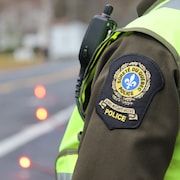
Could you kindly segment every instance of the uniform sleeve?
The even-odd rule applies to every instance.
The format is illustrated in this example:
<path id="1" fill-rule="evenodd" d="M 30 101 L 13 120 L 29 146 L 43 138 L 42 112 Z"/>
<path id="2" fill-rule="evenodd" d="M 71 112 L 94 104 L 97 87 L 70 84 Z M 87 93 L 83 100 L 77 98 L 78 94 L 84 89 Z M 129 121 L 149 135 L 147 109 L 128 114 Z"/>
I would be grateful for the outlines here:
<path id="1" fill-rule="evenodd" d="M 73 180 L 131 180 L 140 179 L 151 180 L 153 179 L 162 180 L 166 172 L 170 162 L 179 128 L 179 105 L 178 84 L 179 78 L 178 69 L 173 57 L 169 51 L 160 43 L 148 36 L 138 33 L 125 37 L 118 40 L 107 49 L 101 58 L 97 68 L 91 91 L 91 97 L 87 108 L 87 112 L 81 145 L 79 151 L 79 155 L 73 176 Z"/>

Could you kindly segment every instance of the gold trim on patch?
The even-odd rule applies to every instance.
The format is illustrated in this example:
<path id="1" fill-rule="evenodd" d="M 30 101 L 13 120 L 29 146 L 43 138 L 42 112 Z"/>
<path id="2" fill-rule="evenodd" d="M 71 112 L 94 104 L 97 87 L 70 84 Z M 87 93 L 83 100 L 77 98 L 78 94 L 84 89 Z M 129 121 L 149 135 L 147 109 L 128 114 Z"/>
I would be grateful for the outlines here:
<path id="1" fill-rule="evenodd" d="M 118 105 L 111 101 L 111 100 L 107 98 L 105 99 L 100 101 L 99 104 L 101 108 L 104 112 L 104 114 L 109 116 L 113 118 L 121 121 L 124 122 L 126 121 L 126 116 L 124 115 L 123 114 L 127 114 L 128 115 L 128 119 L 131 120 L 138 120 L 138 114 L 137 116 L 136 112 L 134 108 L 128 108 L 121 106 Z M 107 106 L 111 108 L 111 110 L 107 108 Z M 124 113 L 122 114 L 120 113 Z"/>
<path id="2" fill-rule="evenodd" d="M 113 95 L 113 99 L 126 105 L 132 105 L 134 100 L 142 98 L 144 95 L 149 89 L 150 88 L 151 76 L 150 72 L 148 71 L 144 65 L 139 62 L 129 62 L 131 63 L 126 63 L 124 64 L 115 72 L 114 77 L 112 83 Z"/>

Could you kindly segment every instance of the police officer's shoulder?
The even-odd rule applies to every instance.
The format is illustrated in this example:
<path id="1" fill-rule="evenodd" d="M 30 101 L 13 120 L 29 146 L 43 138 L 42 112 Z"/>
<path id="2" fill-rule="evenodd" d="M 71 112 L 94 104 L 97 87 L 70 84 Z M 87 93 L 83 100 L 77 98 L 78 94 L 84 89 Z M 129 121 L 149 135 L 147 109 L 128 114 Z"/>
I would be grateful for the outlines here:
<path id="1" fill-rule="evenodd" d="M 118 58 L 111 64 L 108 76 L 104 85 L 101 92 L 96 105 L 96 109 L 97 113 L 101 118 L 110 130 L 114 129 L 129 128 L 135 128 L 139 127 L 150 104 L 155 94 L 163 88 L 164 84 L 164 80 L 163 75 L 160 69 L 154 61 L 149 58 L 139 54 L 128 54 Z"/>

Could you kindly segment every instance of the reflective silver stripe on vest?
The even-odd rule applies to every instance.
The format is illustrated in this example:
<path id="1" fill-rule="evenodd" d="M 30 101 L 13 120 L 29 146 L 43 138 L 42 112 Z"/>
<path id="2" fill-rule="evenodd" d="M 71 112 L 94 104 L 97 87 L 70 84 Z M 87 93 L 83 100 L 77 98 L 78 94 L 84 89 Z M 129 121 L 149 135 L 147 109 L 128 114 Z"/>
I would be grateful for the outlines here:
<path id="1" fill-rule="evenodd" d="M 170 0 L 170 1 L 161 6 L 162 7 L 167 7 L 175 9 L 180 9 L 180 0 Z"/>
<path id="2" fill-rule="evenodd" d="M 72 174 L 70 173 L 58 173 L 56 176 L 56 180 L 71 180 L 72 178 Z"/>

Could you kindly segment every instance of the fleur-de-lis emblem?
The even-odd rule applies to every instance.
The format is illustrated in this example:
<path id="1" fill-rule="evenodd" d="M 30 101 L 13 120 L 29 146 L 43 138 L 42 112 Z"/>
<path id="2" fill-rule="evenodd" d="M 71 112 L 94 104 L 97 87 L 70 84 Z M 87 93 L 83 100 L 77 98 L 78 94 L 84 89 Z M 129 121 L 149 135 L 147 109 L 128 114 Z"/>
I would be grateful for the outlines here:
<path id="1" fill-rule="evenodd" d="M 131 89 L 129 88 L 134 87 L 138 84 L 137 83 L 135 80 L 135 74 L 133 74 L 129 77 L 131 78 L 126 78 L 124 81 L 127 86 L 126 85 L 126 89 Z"/>

